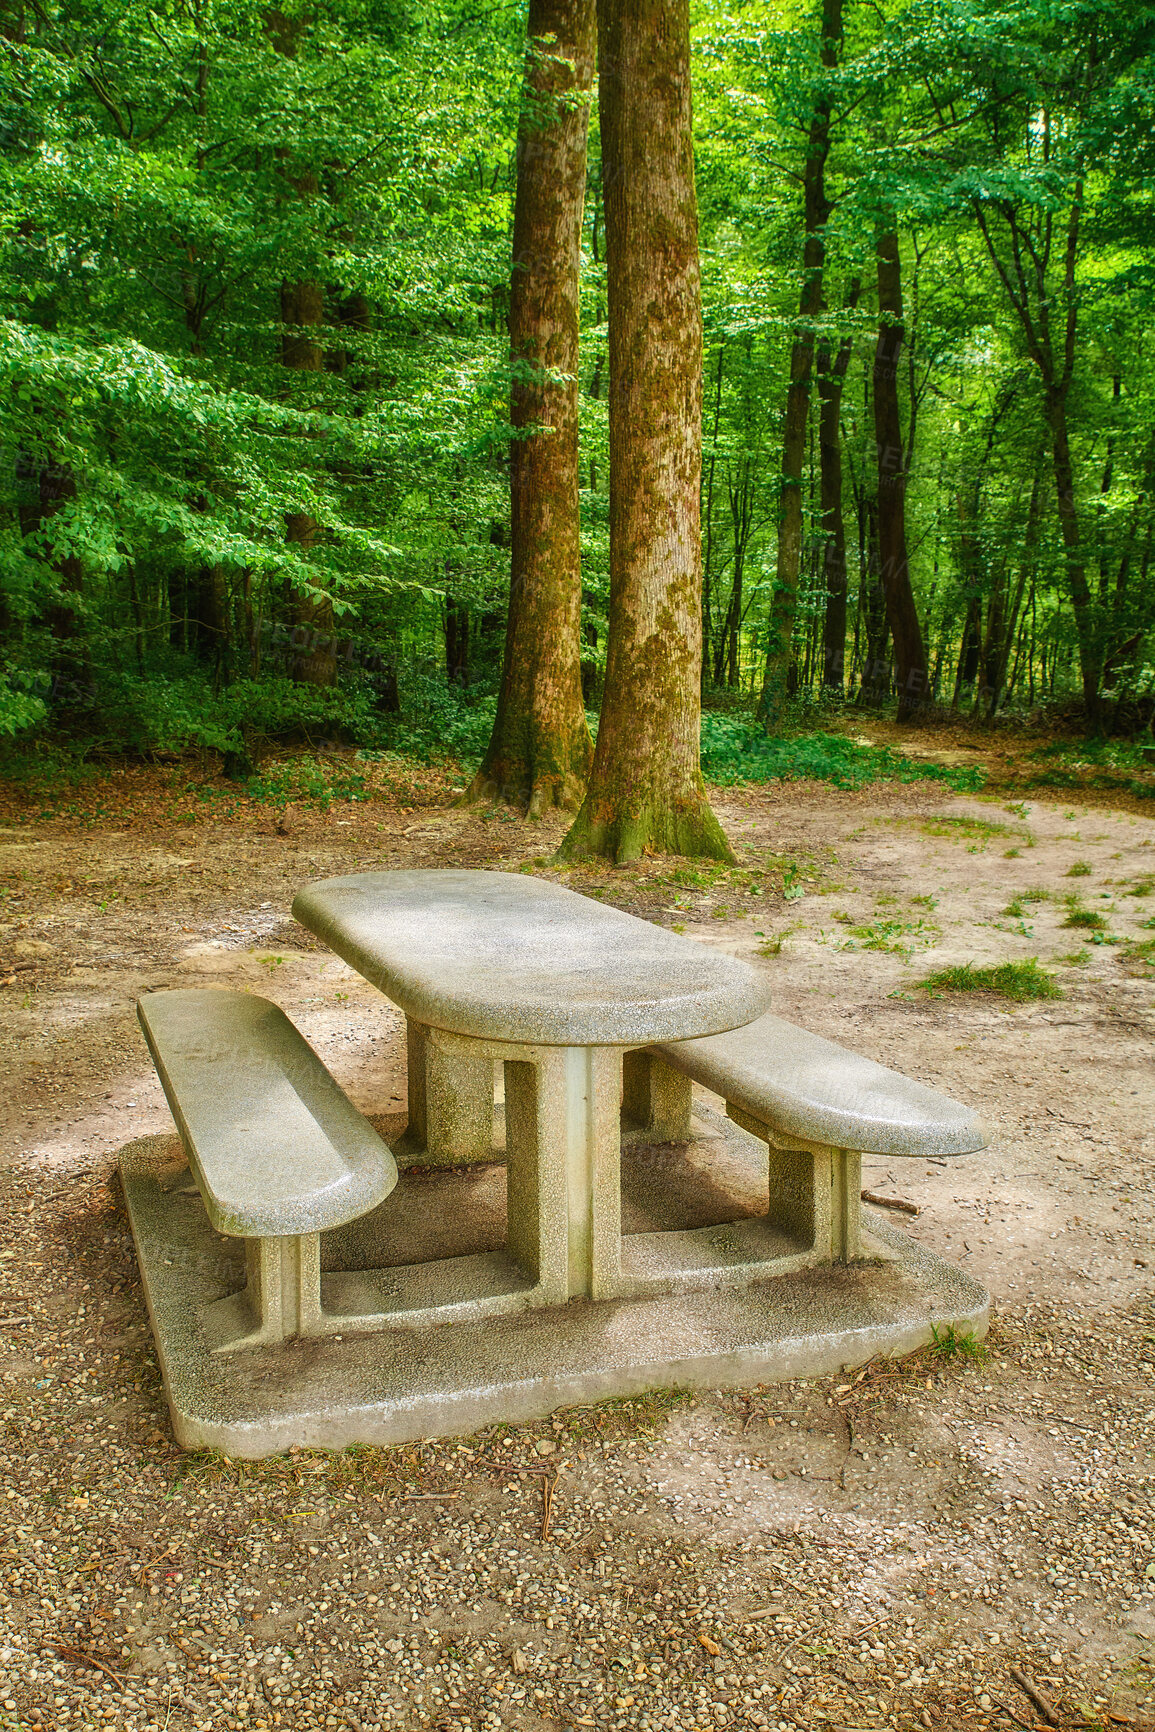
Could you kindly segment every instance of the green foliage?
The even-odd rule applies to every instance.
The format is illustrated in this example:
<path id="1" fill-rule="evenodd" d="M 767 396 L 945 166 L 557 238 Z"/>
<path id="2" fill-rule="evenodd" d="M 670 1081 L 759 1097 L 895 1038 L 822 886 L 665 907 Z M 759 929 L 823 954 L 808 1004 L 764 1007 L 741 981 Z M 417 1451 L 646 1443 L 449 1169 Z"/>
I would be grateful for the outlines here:
<path id="1" fill-rule="evenodd" d="M 917 943 L 932 944 L 942 931 L 937 925 L 922 918 L 909 918 L 881 915 L 872 922 L 853 924 L 849 916 L 836 914 L 834 918 L 846 926 L 847 937 L 841 947 L 848 950 L 861 949 L 897 954 L 909 960 Z"/>
<path id="2" fill-rule="evenodd" d="M 927 780 L 943 782 L 960 791 L 975 791 L 983 785 L 986 773 L 978 768 L 961 768 L 908 758 L 885 747 L 862 745 L 839 734 L 817 733 L 786 738 L 768 735 L 751 721 L 729 714 L 706 710 L 702 719 L 702 769 L 707 779 L 724 786 L 742 782 L 816 780 L 844 788 L 858 788 L 880 780 L 911 782 Z"/>
<path id="3" fill-rule="evenodd" d="M 260 752 L 263 741 L 337 739 L 469 764 L 483 751 L 498 678 L 509 580 L 508 300 L 524 9 L 386 0 L 330 0 L 287 12 L 234 0 L 156 7 L 141 0 L 42 0 L 4 39 L 6 94 L 0 101 L 0 633 L 0 738 L 39 736 L 35 761 L 74 769 L 98 753 Z M 927 779 L 974 791 L 983 773 L 861 745 L 826 729 L 842 695 L 821 690 L 826 586 L 816 458 L 805 473 L 806 547 L 795 627 L 798 734 L 769 740 L 745 720 L 765 651 L 781 491 L 782 409 L 798 327 L 803 169 L 816 98 L 831 100 L 824 307 L 813 323 L 815 367 L 848 344 L 843 416 L 849 599 L 843 686 L 858 692 L 866 681 L 871 612 L 879 603 L 871 543 L 877 458 L 868 387 L 878 327 L 871 239 L 881 210 L 897 213 L 907 305 L 905 466 L 913 581 L 938 703 L 1028 709 L 1070 696 L 1089 657 L 1124 726 L 1148 724 L 1155 699 L 1155 563 L 1149 558 L 1155 496 L 1155 366 L 1150 345 L 1152 5 L 1082 0 L 892 0 L 847 10 L 841 66 L 822 66 L 816 5 L 786 9 L 772 0 L 703 0 L 695 9 L 696 150 L 705 328 L 703 535 L 707 690 L 720 705 L 702 724 L 705 772 L 719 783 L 814 778 L 841 787 Z M 595 111 L 583 259 L 580 393 L 584 664 L 596 683 L 604 674 L 608 555 L 607 302 Z M 1102 742 L 1047 750 L 1034 767 L 1039 784 L 1155 794 L 1150 753 Z M 1074 480 L 1057 487 L 1047 405 L 1062 394 Z M 1064 541 L 1058 499 L 1075 502 L 1087 603 L 1077 618 L 1080 572 Z M 988 651 L 1006 627 L 1005 699 L 989 689 Z M 1071 335 L 1049 383 L 1040 326 Z M 447 667 L 455 621 L 468 648 Z M 313 677 L 335 653 L 337 679 Z"/>
<path id="4" fill-rule="evenodd" d="M 973 1364 L 983 1364 L 989 1357 L 989 1351 L 970 1329 L 961 1329 L 953 1324 L 932 1325 L 932 1351 L 937 1358 L 945 1362 L 961 1361 Z"/>
<path id="5" fill-rule="evenodd" d="M 957 965 L 930 974 L 917 984 L 932 994 L 981 992 L 993 994 L 1015 1002 L 1058 999 L 1064 996 L 1053 975 L 1039 967 L 1036 957 L 1024 961 L 977 967 L 971 964 Z"/>
<path id="6" fill-rule="evenodd" d="M 42 693 L 44 682 L 9 664 L 0 664 L 0 737 L 13 737 L 25 732 L 44 720 L 47 714 L 47 704 Z"/>

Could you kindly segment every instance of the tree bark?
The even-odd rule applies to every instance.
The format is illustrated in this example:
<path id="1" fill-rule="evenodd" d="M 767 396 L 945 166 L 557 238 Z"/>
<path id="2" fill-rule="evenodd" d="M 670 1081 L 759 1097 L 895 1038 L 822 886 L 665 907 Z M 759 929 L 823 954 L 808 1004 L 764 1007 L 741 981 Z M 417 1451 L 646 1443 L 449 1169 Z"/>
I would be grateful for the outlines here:
<path id="1" fill-rule="evenodd" d="M 624 863 L 650 851 L 734 858 L 706 799 L 700 769 L 701 565 L 700 516 L 702 368 L 701 298 L 691 116 L 688 0 L 599 0 L 599 85 L 609 301 L 610 373 L 610 601 L 605 692 L 592 774 L 581 810 L 560 851 L 565 858 L 600 854 Z"/>
<path id="2" fill-rule="evenodd" d="M 593 752 L 582 696 L 580 632 L 581 592 L 578 448 L 578 340 L 580 248 L 585 186 L 589 91 L 592 85 L 595 42 L 595 0 L 530 0 L 525 81 L 519 130 L 510 314 L 511 392 L 511 585 L 502 681 L 492 738 L 466 798 L 501 798 L 522 806 L 533 817 L 552 807 L 577 810 L 583 796 Z"/>
<path id="3" fill-rule="evenodd" d="M 830 147 L 831 96 L 825 85 L 817 96 L 811 119 L 804 175 L 804 218 L 803 281 L 799 305 L 799 320 L 792 346 L 783 435 L 782 471 L 775 585 L 772 593 L 766 667 L 759 710 L 762 721 L 772 722 L 780 716 L 787 695 L 804 531 L 802 490 L 815 340 L 815 323 L 824 307 L 825 228 L 831 209 L 825 186 L 825 169 Z M 841 47 L 843 0 L 821 0 L 821 65 L 827 72 L 837 67 Z"/>
<path id="4" fill-rule="evenodd" d="M 879 314 L 879 328 L 873 368 L 873 404 L 878 463 L 878 511 L 880 572 L 895 654 L 899 722 L 910 720 L 929 693 L 927 657 L 911 584 L 905 524 L 906 470 L 898 392 L 898 372 L 904 338 L 904 320 L 897 225 L 892 213 L 879 227 L 876 237 Z"/>

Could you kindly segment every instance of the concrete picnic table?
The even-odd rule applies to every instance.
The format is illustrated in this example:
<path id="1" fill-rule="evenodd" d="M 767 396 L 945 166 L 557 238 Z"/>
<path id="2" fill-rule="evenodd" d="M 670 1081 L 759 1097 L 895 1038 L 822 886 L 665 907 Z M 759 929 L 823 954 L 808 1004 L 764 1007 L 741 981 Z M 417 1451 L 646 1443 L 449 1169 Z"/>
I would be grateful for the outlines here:
<path id="1" fill-rule="evenodd" d="M 741 1027 L 763 1014 L 769 1003 L 769 983 L 748 965 L 552 882 L 518 874 L 469 870 L 367 871 L 306 886 L 293 902 L 293 916 L 403 1010 L 407 1019 L 411 1137 L 436 1145 L 443 1158 L 473 1159 L 490 1148 L 494 1060 L 505 1066 L 508 1251 L 534 1284 L 520 1302 L 551 1306 L 578 1295 L 604 1299 L 622 1293 L 620 1167 L 623 1055 L 658 1042 L 680 1041 Z"/>

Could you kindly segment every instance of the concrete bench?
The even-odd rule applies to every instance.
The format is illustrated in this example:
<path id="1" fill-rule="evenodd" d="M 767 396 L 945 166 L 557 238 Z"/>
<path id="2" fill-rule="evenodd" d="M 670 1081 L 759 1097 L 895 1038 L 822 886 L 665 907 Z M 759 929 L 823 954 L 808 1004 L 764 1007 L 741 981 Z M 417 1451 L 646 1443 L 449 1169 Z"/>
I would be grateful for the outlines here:
<path id="1" fill-rule="evenodd" d="M 971 1108 L 769 1013 L 729 1033 L 657 1045 L 626 1056 L 622 1110 L 654 1143 L 690 1140 L 692 1083 L 697 1082 L 724 1098 L 728 1117 L 769 1147 L 769 1223 L 811 1246 L 814 1261 L 850 1261 L 860 1254 L 862 1153 L 899 1157 L 954 1157 L 986 1147 L 985 1128 Z"/>
<path id="2" fill-rule="evenodd" d="M 203 1319 L 217 1351 L 327 1332 L 320 1294 L 320 1233 L 352 1221 L 380 1203 L 395 1187 L 398 1173 L 391 1152 L 355 1108 L 300 1033 L 277 1006 L 251 994 L 210 990 L 176 990 L 150 994 L 138 1002 L 138 1016 L 212 1227 L 220 1233 L 245 1239 L 247 1285 L 243 1292 L 208 1306 Z"/>

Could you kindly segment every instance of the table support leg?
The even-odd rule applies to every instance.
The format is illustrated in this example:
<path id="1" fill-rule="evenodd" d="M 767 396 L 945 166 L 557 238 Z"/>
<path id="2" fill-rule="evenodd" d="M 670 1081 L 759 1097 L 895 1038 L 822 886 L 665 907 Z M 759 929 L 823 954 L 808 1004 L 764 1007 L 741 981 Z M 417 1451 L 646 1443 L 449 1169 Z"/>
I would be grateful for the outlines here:
<path id="1" fill-rule="evenodd" d="M 620 1051 L 612 1048 L 536 1048 L 528 1061 L 506 1062 L 509 1236 L 510 1253 L 543 1283 L 547 1276 L 558 1292 L 547 1303 L 580 1296 L 610 1297 L 620 1286 Z"/>
<path id="2" fill-rule="evenodd" d="M 447 1061 L 427 1027 L 407 1017 L 406 1021 L 409 1121 L 402 1152 L 426 1166 L 454 1166 L 493 1161 L 493 1059 L 489 1056 L 455 1051 Z"/>

